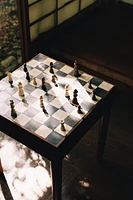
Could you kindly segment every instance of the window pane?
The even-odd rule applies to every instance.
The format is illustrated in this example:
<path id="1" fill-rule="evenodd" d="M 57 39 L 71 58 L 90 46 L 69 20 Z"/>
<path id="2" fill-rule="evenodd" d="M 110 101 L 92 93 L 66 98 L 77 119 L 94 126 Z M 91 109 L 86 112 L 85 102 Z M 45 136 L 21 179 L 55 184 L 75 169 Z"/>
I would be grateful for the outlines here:
<path id="1" fill-rule="evenodd" d="M 66 3 L 75 1 L 75 0 L 58 0 L 58 8 L 62 7 L 63 5 L 65 5 Z M 76 0 L 77 1 L 77 0 Z"/>
<path id="2" fill-rule="evenodd" d="M 53 13 L 52 15 L 51 15 L 44 19 L 34 25 L 30 27 L 30 31 L 31 41 L 35 40 L 38 36 L 38 34 L 45 32 L 51 29 L 55 26 L 55 17 Z"/>
<path id="3" fill-rule="evenodd" d="M 58 12 L 58 24 L 59 24 L 66 20 L 74 15 L 78 12 L 79 2 L 80 1 L 74 1 L 74 2 L 64 7 L 60 10 Z"/>
<path id="4" fill-rule="evenodd" d="M 81 10 L 90 5 L 97 1 L 98 0 L 81 0 Z"/>
<path id="5" fill-rule="evenodd" d="M 39 3 L 33 4 L 33 5 L 29 7 L 29 15 L 30 23 L 31 23 L 37 20 L 47 14 L 54 10 L 55 10 L 56 6 L 56 5 L 55 1 L 51 0 L 43 0 L 41 1 L 37 2 Z"/>

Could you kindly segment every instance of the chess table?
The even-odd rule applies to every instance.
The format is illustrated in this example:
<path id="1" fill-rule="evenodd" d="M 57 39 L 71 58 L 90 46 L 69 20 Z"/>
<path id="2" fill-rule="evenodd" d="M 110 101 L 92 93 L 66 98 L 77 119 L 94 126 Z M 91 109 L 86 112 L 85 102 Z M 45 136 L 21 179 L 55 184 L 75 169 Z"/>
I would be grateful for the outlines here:
<path id="1" fill-rule="evenodd" d="M 0 81 L 0 130 L 38 153 L 49 160 L 51 164 L 52 189 L 53 195 L 53 200 L 61 200 L 62 180 L 62 163 L 63 159 L 69 152 L 80 140 L 98 120 L 100 124 L 98 132 L 97 159 L 99 162 L 102 158 L 108 127 L 110 112 L 113 101 L 115 88 L 112 84 L 79 70 L 80 76 L 75 78 L 73 71 L 73 67 L 66 65 L 66 64 L 49 57 L 40 53 L 26 63 L 27 69 L 31 80 L 26 80 L 26 73 L 24 70 L 24 65 L 21 66 L 11 74 L 14 83 L 11 85 L 7 76 Z M 73 92 L 75 89 L 78 91 L 77 98 L 78 103 L 81 107 L 81 113 L 77 113 L 78 106 L 72 103 L 73 96 Z M 50 72 L 50 62 L 53 62 L 53 68 L 57 86 L 52 82 L 52 74 Z M 23 98 L 19 96 L 18 89 L 18 82 L 22 83 L 24 94 Z M 12 116 L 11 113 L 10 100 L 13 100 L 14 104 L 14 108 L 18 116 Z M 69 85 L 68 90 L 71 99 L 65 97 L 65 85 Z M 45 78 L 47 92 L 42 89 L 42 78 Z M 44 111 L 40 105 L 40 104 L 40 96 L 43 96 Z M 64 123 L 65 130 L 61 130 L 61 119 Z M 36 78 L 37 85 L 34 85 L 33 79 Z M 96 99 L 93 100 L 93 92 L 94 90 Z M 89 88 L 89 83 L 91 80 L 91 88 Z"/>

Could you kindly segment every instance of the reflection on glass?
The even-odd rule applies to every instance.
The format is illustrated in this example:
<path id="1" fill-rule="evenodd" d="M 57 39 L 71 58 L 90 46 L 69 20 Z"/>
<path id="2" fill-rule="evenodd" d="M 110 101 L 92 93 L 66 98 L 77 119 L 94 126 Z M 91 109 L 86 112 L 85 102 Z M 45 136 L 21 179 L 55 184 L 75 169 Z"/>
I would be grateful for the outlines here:
<path id="1" fill-rule="evenodd" d="M 12 71 L 18 67 L 19 67 L 22 61 L 21 49 L 20 40 L 19 29 L 19 25 L 17 13 L 17 7 L 16 0 L 1 0 L 0 3 L 0 79 L 5 76 L 6 76 L 5 72 L 8 71 Z"/>

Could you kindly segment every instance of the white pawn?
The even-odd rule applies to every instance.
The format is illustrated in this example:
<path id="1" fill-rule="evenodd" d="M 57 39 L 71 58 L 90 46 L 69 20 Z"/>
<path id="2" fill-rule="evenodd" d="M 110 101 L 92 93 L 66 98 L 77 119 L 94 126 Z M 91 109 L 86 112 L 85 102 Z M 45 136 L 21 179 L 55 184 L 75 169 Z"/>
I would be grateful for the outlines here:
<path id="1" fill-rule="evenodd" d="M 61 128 L 60 126 L 61 131 L 66 131 L 64 124 L 64 121 L 62 119 L 60 122 Z"/>
<path id="2" fill-rule="evenodd" d="M 41 95 L 40 98 L 40 108 L 44 109 L 43 97 Z"/>
<path id="3" fill-rule="evenodd" d="M 24 96 L 24 92 L 22 88 L 22 83 L 20 81 L 18 84 L 18 92 L 19 96 L 24 98 L 25 94 Z"/>
<path id="4" fill-rule="evenodd" d="M 70 96 L 68 91 L 69 89 L 68 90 L 69 86 L 67 83 L 65 86 L 65 97 L 69 99 L 70 99 Z"/>
<path id="5" fill-rule="evenodd" d="M 35 78 L 34 76 L 33 81 L 33 83 L 36 87 L 37 85 L 36 76 Z"/>

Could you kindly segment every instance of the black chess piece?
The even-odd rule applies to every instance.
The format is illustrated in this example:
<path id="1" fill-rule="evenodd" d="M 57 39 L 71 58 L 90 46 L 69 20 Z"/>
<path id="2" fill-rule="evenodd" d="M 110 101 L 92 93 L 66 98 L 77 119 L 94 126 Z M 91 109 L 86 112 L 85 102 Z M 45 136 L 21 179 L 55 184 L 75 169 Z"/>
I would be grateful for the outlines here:
<path id="1" fill-rule="evenodd" d="M 17 118 L 17 114 L 15 109 L 14 102 L 13 100 L 10 100 L 10 104 L 11 112 L 11 116 L 15 118 L 16 116 Z"/>
<path id="2" fill-rule="evenodd" d="M 75 77 L 79 77 L 80 75 L 79 71 L 78 70 L 78 61 L 76 59 L 74 62 L 74 75 Z"/>
<path id="3" fill-rule="evenodd" d="M 78 110 L 76 111 L 80 114 L 84 114 L 83 113 L 81 109 L 81 107 L 82 106 L 78 105 Z"/>
<path id="4" fill-rule="evenodd" d="M 42 87 L 41 85 L 42 89 L 42 91 L 43 89 L 46 93 L 47 91 L 45 79 L 43 76 L 42 81 Z"/>
<path id="5" fill-rule="evenodd" d="M 72 103 L 75 105 L 79 105 L 78 100 L 77 102 L 78 90 L 76 88 L 73 92 L 73 98 Z"/>
<path id="6" fill-rule="evenodd" d="M 54 74 L 53 66 L 53 62 L 50 62 L 50 68 L 49 72 L 53 74 Z"/>
<path id="7" fill-rule="evenodd" d="M 28 81 L 29 82 L 30 82 L 30 78 L 28 70 L 26 73 L 26 78 Z"/>
<path id="8" fill-rule="evenodd" d="M 23 67 L 24 72 L 25 72 L 29 71 L 27 70 L 27 66 L 25 62 L 24 65 L 24 69 Z"/>
<path id="9" fill-rule="evenodd" d="M 93 89 L 91 79 L 88 84 L 88 88 Z"/>
<path id="10" fill-rule="evenodd" d="M 95 90 L 93 90 L 92 95 L 92 100 L 97 101 L 96 94 Z"/>

